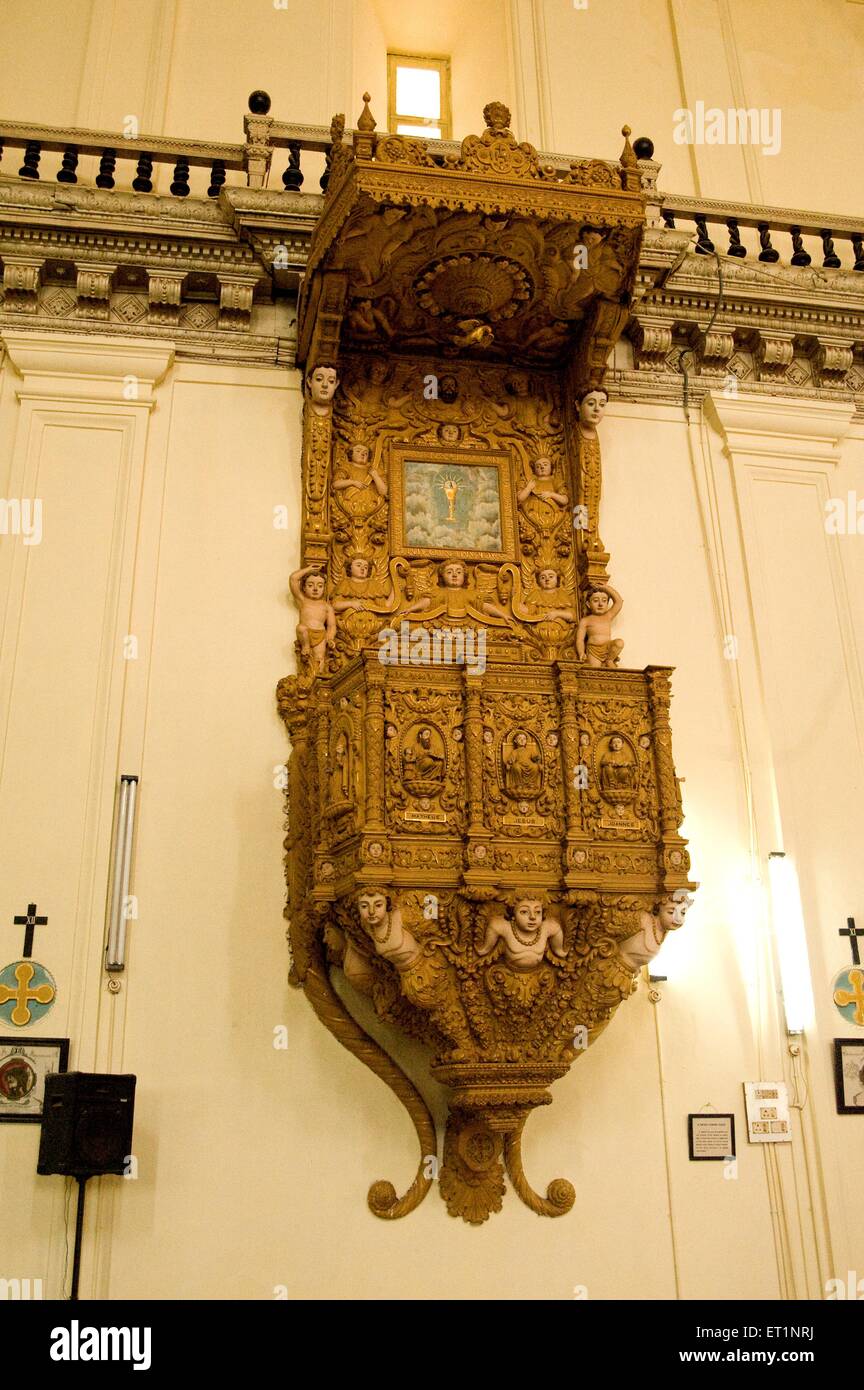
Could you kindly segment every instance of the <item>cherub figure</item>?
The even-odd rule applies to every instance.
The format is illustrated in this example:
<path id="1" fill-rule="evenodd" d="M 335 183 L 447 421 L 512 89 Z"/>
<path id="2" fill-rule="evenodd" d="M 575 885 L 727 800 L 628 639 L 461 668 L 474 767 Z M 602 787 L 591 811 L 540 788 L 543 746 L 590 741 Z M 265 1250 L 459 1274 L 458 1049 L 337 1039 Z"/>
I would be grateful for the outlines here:
<path id="1" fill-rule="evenodd" d="M 307 391 L 313 412 L 320 415 L 329 414 L 332 408 L 334 395 L 339 383 L 339 378 L 335 367 L 327 364 L 319 363 L 307 373 L 306 378 Z"/>
<path id="2" fill-rule="evenodd" d="M 374 506 L 374 499 L 364 499 L 360 494 L 373 487 L 379 498 L 386 498 L 388 494 L 388 485 L 386 480 L 370 461 L 370 451 L 368 446 L 361 442 L 355 442 L 350 449 L 348 459 L 337 471 L 333 484 L 334 493 L 345 493 L 345 506 L 350 511 L 368 510 L 367 502 L 372 501 Z"/>
<path id="3" fill-rule="evenodd" d="M 372 608 L 377 612 L 392 612 L 396 602 L 395 584 L 391 574 L 388 586 L 386 575 L 382 578 L 372 573 L 372 565 L 368 555 L 354 552 L 347 557 L 344 577 L 339 580 L 334 590 L 333 607 L 337 614 L 356 609 Z"/>
<path id="4" fill-rule="evenodd" d="M 514 565 L 502 566 L 502 580 L 511 579 L 513 587 L 509 610 L 493 600 L 485 600 L 483 604 L 484 611 L 509 620 L 512 616 L 523 622 L 534 623 L 559 621 L 576 624 L 577 614 L 574 607 L 566 602 L 566 597 L 560 589 L 560 577 L 557 568 L 545 563 L 523 593 L 521 576 Z"/>
<path id="5" fill-rule="evenodd" d="M 442 561 L 437 568 L 437 592 L 424 595 L 410 603 L 404 610 L 404 614 L 423 613 L 425 618 L 432 618 L 445 614 L 452 620 L 464 620 L 472 616 L 482 621 L 486 607 L 479 597 L 475 581 L 471 578 L 464 562 L 455 559 Z"/>
<path id="6" fill-rule="evenodd" d="M 623 600 L 615 589 L 610 585 L 590 591 L 587 600 L 588 614 L 580 620 L 576 638 L 577 656 L 592 668 L 611 668 L 617 666 L 624 643 L 619 639 L 613 640 L 611 624 L 623 606 Z"/>
<path id="7" fill-rule="evenodd" d="M 483 942 L 477 950 L 480 955 L 488 954 L 499 940 L 503 942 L 505 959 L 515 969 L 525 971 L 535 969 L 543 961 L 547 943 L 557 957 L 562 958 L 566 955 L 563 932 L 560 921 L 545 915 L 547 901 L 544 893 L 516 892 L 505 903 L 513 910 L 512 922 L 505 914 L 490 917 Z"/>
<path id="8" fill-rule="evenodd" d="M 333 643 L 336 633 L 336 619 L 333 605 L 325 598 L 326 584 L 324 576 L 316 566 L 309 565 L 293 573 L 290 578 L 290 588 L 299 610 L 300 620 L 297 630 L 301 652 L 314 675 L 323 670 L 326 659 L 327 647 Z"/>
<path id="9" fill-rule="evenodd" d="M 554 507 L 563 508 L 568 506 L 569 500 L 566 493 L 562 491 L 555 475 L 551 458 L 545 455 L 539 455 L 532 463 L 532 476 L 518 492 L 517 497 L 519 504 L 523 504 L 533 495 L 538 500 Z"/>
<path id="10" fill-rule="evenodd" d="M 653 904 L 651 912 L 643 911 L 639 915 L 640 931 L 618 944 L 618 951 L 627 968 L 635 972 L 652 960 L 660 950 L 669 931 L 678 929 L 683 924 L 687 911 L 694 901 L 686 889 L 680 887 Z"/>

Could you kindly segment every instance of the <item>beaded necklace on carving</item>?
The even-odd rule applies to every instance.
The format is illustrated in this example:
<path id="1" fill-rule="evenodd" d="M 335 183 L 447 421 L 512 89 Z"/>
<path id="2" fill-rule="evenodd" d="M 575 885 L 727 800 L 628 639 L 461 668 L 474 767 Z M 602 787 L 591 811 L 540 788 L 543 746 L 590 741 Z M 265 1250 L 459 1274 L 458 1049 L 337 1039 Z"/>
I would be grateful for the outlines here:
<path id="1" fill-rule="evenodd" d="M 517 921 L 514 918 L 513 927 L 514 933 L 518 941 L 525 946 L 531 946 L 537 943 L 542 927 L 542 921 L 530 937 L 530 938 L 523 934 L 526 929 L 520 927 Z"/>
<path id="2" fill-rule="evenodd" d="M 389 940 L 392 932 L 393 920 L 393 916 L 392 911 L 387 913 L 387 930 L 384 936 L 380 937 L 373 927 L 373 934 L 375 942 L 379 945 L 385 945 Z"/>

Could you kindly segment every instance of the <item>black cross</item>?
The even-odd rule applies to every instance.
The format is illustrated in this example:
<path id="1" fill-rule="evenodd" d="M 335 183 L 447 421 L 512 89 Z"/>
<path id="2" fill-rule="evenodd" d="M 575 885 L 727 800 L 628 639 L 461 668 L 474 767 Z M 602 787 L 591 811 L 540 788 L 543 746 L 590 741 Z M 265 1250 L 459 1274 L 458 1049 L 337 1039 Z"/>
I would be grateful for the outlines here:
<path id="1" fill-rule="evenodd" d="M 857 938 L 864 935 L 864 928 L 856 928 L 854 918 L 847 918 L 847 927 L 839 930 L 838 934 L 849 938 L 852 953 L 853 963 L 856 966 L 861 964 Z"/>
<path id="2" fill-rule="evenodd" d="M 27 916 L 16 915 L 13 920 L 14 924 L 26 926 L 23 953 L 24 958 L 32 958 L 34 932 L 37 925 L 46 925 L 48 921 L 47 916 L 36 916 L 37 909 L 35 903 L 29 903 L 27 910 Z M 855 951 L 857 957 L 857 943 L 855 943 Z"/>

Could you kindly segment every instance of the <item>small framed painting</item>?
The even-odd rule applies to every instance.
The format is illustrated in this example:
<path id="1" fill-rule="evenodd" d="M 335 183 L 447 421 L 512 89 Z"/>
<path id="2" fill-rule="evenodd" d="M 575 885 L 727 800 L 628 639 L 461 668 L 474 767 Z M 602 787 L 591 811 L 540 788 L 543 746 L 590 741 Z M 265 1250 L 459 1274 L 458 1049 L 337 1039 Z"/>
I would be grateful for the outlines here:
<path id="1" fill-rule="evenodd" d="M 689 1157 L 691 1161 L 728 1161 L 736 1156 L 735 1137 L 735 1118 L 733 1113 L 713 1113 L 688 1113 Z"/>
<path id="2" fill-rule="evenodd" d="M 837 1112 L 841 1114 L 855 1114 L 864 1115 L 864 1041 L 856 1039 L 834 1039 L 834 1064 Z"/>
<path id="3" fill-rule="evenodd" d="M 0 1037 L 0 1122 L 41 1122 L 43 1108 L 45 1078 L 49 1073 L 66 1071 L 68 1064 L 69 1038 L 38 1038 L 23 1042 L 20 1037 Z"/>

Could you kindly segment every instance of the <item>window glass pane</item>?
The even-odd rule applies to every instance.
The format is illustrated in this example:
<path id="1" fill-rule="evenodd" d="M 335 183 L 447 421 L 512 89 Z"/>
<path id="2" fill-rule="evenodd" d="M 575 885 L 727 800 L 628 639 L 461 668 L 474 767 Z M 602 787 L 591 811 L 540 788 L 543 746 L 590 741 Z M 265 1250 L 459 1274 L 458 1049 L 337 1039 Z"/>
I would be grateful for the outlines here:
<path id="1" fill-rule="evenodd" d="M 401 122 L 397 124 L 396 133 L 401 135 L 416 136 L 423 138 L 441 138 L 441 128 L 438 127 L 404 123 Z"/>
<path id="2" fill-rule="evenodd" d="M 437 119 L 441 116 L 440 91 L 440 74 L 436 69 L 426 68 L 415 68 L 397 65 L 396 74 L 396 112 L 402 116 L 414 116 Z"/>

